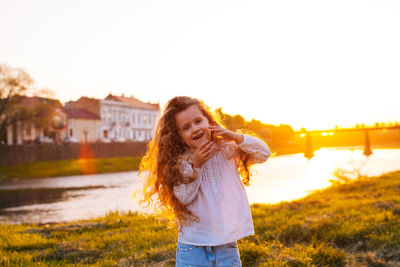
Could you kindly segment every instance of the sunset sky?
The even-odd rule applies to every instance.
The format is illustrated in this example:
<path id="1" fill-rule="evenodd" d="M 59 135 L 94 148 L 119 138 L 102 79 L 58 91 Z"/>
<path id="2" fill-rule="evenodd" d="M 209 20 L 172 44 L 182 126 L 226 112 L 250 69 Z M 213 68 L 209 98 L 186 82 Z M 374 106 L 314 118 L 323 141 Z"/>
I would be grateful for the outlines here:
<path id="1" fill-rule="evenodd" d="M 296 0 L 258 1 L 213 0 L 105 1 L 95 0 L 41 1 L 0 0 L 0 62 L 26 70 L 34 79 L 38 88 L 50 88 L 62 102 L 77 99 L 81 96 L 104 98 L 108 93 L 132 95 L 144 101 L 159 102 L 162 106 L 174 95 L 188 95 L 202 99 L 213 108 L 222 107 L 225 113 L 240 114 L 247 119 L 255 118 L 270 124 L 290 124 L 293 128 L 322 129 L 381 121 L 400 121 L 400 1 L 368 0 L 300 1 Z"/>

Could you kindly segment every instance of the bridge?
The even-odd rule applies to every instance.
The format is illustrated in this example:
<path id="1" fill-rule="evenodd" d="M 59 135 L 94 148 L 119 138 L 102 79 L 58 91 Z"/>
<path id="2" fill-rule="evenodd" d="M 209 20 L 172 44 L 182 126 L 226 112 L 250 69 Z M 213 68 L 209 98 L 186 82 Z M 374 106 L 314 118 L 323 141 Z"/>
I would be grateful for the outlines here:
<path id="1" fill-rule="evenodd" d="M 312 147 L 312 135 L 327 133 L 350 132 L 364 132 L 364 145 L 363 154 L 367 157 L 373 153 L 371 148 L 371 144 L 369 134 L 369 132 L 373 131 L 382 130 L 396 130 L 400 129 L 400 125 L 395 124 L 397 125 L 393 126 L 372 127 L 350 128 L 337 129 L 321 130 L 315 130 L 309 131 L 305 130 L 297 131 L 294 133 L 306 137 L 305 141 L 304 156 L 310 160 L 314 155 L 314 151 Z"/>

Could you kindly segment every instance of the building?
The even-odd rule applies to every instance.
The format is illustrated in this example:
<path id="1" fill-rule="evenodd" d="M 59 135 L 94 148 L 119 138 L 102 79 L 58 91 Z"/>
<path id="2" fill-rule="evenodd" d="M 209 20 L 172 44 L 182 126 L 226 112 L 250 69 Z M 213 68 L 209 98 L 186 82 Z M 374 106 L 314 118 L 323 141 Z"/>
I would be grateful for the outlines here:
<path id="1" fill-rule="evenodd" d="M 70 142 L 78 141 L 76 142 L 96 142 L 100 137 L 101 120 L 100 116 L 96 115 L 85 109 L 79 108 L 66 107 L 65 110 L 67 114 L 67 118 L 66 137 L 67 135 Z"/>
<path id="2" fill-rule="evenodd" d="M 96 136 L 96 140 L 101 141 L 117 141 L 119 142 L 128 140 L 135 141 L 147 141 L 152 139 L 156 123 L 159 117 L 160 109 L 158 104 L 145 103 L 133 97 L 115 96 L 110 94 L 103 100 L 85 97 L 82 97 L 74 102 L 70 102 L 66 104 L 66 110 L 71 109 L 84 109 L 93 115 L 90 120 L 99 120 L 94 117 L 101 119 L 101 125 L 98 129 L 95 122 L 91 128 L 90 126 L 91 136 Z M 82 126 L 77 126 L 69 120 L 68 128 L 70 132 L 74 133 L 83 130 Z"/>
<path id="3" fill-rule="evenodd" d="M 102 131 L 104 138 L 110 138 L 114 140 L 124 140 L 128 139 L 134 141 L 144 141 L 151 140 L 154 134 L 155 126 L 159 118 L 160 110 L 159 104 L 145 103 L 133 97 L 115 96 L 110 94 L 105 99 L 101 101 L 101 115 L 103 124 Z"/>
<path id="4" fill-rule="evenodd" d="M 65 131 L 67 114 L 66 114 L 62 105 L 58 100 L 39 97 L 17 96 L 21 98 L 18 102 L 18 105 L 14 109 L 21 113 L 25 114 L 22 119 L 7 127 L 7 145 L 20 144 L 27 144 L 37 142 L 42 143 L 44 142 L 51 143 L 55 142 L 60 144 L 66 135 Z"/>

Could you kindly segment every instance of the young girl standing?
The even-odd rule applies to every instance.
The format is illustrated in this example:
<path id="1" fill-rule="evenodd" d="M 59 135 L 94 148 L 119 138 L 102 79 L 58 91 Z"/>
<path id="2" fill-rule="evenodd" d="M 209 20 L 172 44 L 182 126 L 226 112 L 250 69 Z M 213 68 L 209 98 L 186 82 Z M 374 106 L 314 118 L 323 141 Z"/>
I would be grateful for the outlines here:
<path id="1" fill-rule="evenodd" d="M 154 137 L 145 156 L 142 161 L 140 171 L 148 178 L 144 187 L 145 199 L 149 204 L 156 197 L 156 206 L 167 212 L 173 212 L 179 226 L 178 241 L 176 255 L 176 266 L 241 266 L 239 254 L 236 241 L 246 236 L 255 234 L 248 200 L 243 184 L 248 185 L 250 177 L 249 165 L 265 162 L 270 155 L 270 151 L 266 144 L 257 138 L 232 132 L 218 125 L 203 103 L 196 99 L 183 96 L 173 98 L 169 101 L 158 123 Z"/>

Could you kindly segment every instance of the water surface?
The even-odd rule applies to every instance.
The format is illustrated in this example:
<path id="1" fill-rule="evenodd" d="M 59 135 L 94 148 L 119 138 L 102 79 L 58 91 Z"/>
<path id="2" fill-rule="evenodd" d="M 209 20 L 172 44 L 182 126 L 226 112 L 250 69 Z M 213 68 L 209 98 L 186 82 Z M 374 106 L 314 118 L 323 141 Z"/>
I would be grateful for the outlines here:
<path id="1" fill-rule="evenodd" d="M 0 223 L 37 223 L 60 222 L 92 218 L 103 216 L 112 211 L 119 211 L 124 212 L 131 211 L 150 212 L 149 208 L 145 211 L 138 203 L 139 196 L 133 197 L 133 192 L 141 188 L 141 180 L 137 175 L 137 171 L 116 173 L 39 179 L 16 180 L 0 184 Z M 373 176 L 400 169 L 400 149 L 375 149 L 370 157 L 363 156 L 361 149 L 342 149 L 322 149 L 315 152 L 315 157 L 310 160 L 304 158 L 303 154 L 297 154 L 275 157 L 271 157 L 266 163 L 253 168 L 257 173 L 251 178 L 251 186 L 246 187 L 250 203 L 275 203 L 300 198 L 315 190 L 330 186 L 330 180 L 335 179 L 333 173 L 336 168 L 351 170 L 357 170 L 364 175 Z"/>

